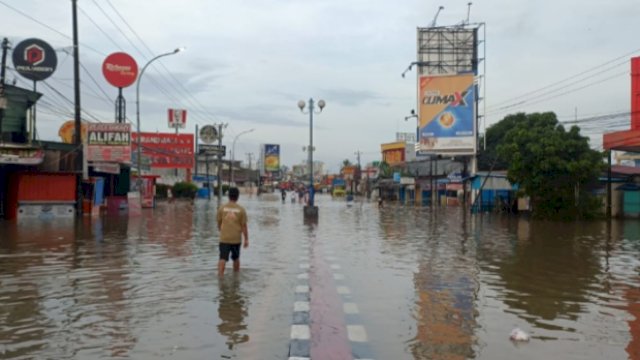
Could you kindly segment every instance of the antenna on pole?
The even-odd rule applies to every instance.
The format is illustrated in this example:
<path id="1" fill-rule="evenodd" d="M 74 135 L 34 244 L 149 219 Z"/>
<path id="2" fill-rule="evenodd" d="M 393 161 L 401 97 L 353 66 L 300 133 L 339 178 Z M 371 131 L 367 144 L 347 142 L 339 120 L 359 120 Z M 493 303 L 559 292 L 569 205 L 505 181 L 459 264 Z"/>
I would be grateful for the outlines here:
<path id="1" fill-rule="evenodd" d="M 467 15 L 466 24 L 469 24 L 470 18 L 470 14 L 472 3 L 473 2 L 468 2 L 468 10 Z"/>
<path id="2" fill-rule="evenodd" d="M 444 9 L 444 6 L 439 6 L 438 11 L 437 11 L 431 24 L 430 27 L 435 27 L 436 25 L 437 19 L 440 12 L 440 11 Z"/>

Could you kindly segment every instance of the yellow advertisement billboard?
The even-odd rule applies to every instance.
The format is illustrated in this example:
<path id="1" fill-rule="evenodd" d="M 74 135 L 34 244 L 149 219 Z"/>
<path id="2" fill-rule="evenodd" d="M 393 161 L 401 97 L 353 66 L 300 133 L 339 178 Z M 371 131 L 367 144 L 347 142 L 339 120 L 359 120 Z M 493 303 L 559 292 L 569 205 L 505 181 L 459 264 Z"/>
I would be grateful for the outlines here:
<path id="1" fill-rule="evenodd" d="M 449 76 L 420 76 L 419 81 L 419 150 L 426 152 L 441 153 L 474 153 L 476 148 L 475 104 L 476 99 L 473 73 Z"/>

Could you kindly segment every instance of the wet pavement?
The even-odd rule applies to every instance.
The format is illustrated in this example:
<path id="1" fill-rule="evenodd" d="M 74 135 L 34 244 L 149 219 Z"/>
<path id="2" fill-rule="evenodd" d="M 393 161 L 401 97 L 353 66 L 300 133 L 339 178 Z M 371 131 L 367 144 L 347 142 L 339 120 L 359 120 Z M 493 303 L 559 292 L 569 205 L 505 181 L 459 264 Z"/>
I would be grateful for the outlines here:
<path id="1" fill-rule="evenodd" d="M 295 356 L 315 359 L 640 359 L 640 221 L 553 223 L 496 215 L 469 215 L 455 207 L 430 209 L 387 205 L 379 210 L 375 203 L 334 200 L 327 196 L 316 197 L 320 212 L 318 224 L 303 222 L 302 204 L 241 195 L 240 203 L 248 209 L 250 247 L 242 252 L 242 272 L 234 275 L 229 265 L 224 278 L 219 279 L 215 270 L 217 259 L 216 201 L 162 203 L 139 218 L 116 217 L 86 218 L 79 221 L 0 222 L 0 359 L 90 359 L 113 358 L 150 359 L 285 359 Z M 509 340 L 510 331 L 518 326 L 532 337 L 529 342 L 515 343 Z"/>

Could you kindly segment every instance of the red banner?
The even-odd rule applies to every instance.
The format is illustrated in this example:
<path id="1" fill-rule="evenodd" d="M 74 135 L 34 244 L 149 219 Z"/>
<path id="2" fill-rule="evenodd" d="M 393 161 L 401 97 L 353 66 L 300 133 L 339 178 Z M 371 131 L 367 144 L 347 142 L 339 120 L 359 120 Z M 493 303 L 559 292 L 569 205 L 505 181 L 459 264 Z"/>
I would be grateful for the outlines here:
<path id="1" fill-rule="evenodd" d="M 142 132 L 140 141 L 142 149 L 141 148 L 142 155 L 151 159 L 151 168 L 182 168 L 191 169 L 194 165 L 194 134 L 178 134 Z M 136 132 L 132 132 L 132 150 L 137 153 L 138 135 Z"/>

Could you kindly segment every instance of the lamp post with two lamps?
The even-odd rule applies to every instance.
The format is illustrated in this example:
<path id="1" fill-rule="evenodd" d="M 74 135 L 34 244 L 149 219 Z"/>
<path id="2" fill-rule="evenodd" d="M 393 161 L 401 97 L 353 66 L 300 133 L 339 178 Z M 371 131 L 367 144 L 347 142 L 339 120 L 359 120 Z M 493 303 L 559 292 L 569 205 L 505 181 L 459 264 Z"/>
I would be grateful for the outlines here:
<path id="1" fill-rule="evenodd" d="M 236 141 L 238 138 L 240 136 L 254 131 L 256 129 L 250 129 L 242 132 L 235 136 L 233 141 L 232 144 L 231 154 L 230 175 L 230 185 L 235 185 L 234 178 L 234 172 L 235 152 L 235 147 Z"/>
<path id="2" fill-rule="evenodd" d="M 313 163 L 313 118 L 315 102 L 311 97 L 308 102 L 309 109 L 308 111 L 310 123 L 310 132 L 309 147 L 308 149 L 309 153 L 308 157 L 310 177 L 309 190 L 309 195 L 308 204 L 304 208 L 304 214 L 308 217 L 318 217 L 318 208 L 314 204 L 314 193 L 315 191 L 314 186 Z M 320 110 L 316 112 L 317 114 L 321 113 L 326 104 L 324 100 L 319 100 L 317 105 Z M 301 112 L 305 113 L 304 109 L 307 103 L 303 100 L 299 100 L 298 105 Z"/>
<path id="3" fill-rule="evenodd" d="M 141 175 L 142 171 L 141 164 L 141 141 L 140 118 L 140 102 L 139 100 L 140 84 L 142 76 L 149 65 L 156 60 L 162 57 L 177 54 L 185 49 L 181 47 L 170 52 L 164 53 L 156 56 L 147 62 L 141 70 L 136 83 L 136 113 L 137 151 L 137 183 L 138 191 L 141 192 L 142 190 L 142 180 Z M 142 201 L 142 196 L 140 196 L 140 201 Z"/>

